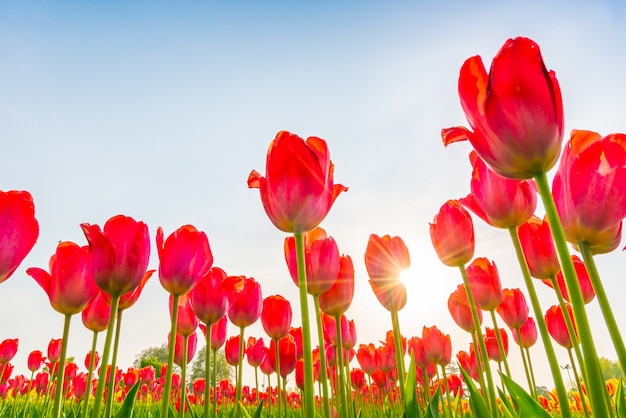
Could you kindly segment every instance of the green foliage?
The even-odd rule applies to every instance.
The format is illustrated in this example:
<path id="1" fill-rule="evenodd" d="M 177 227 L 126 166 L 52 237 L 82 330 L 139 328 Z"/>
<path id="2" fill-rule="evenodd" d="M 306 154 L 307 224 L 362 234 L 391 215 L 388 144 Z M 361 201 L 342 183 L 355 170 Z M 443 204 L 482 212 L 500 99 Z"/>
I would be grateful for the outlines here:
<path id="1" fill-rule="evenodd" d="M 404 416 L 407 418 L 417 418 L 419 414 L 418 413 L 418 405 L 416 397 L 416 380 L 415 361 L 413 353 L 411 353 L 411 356 L 408 374 L 406 378 L 404 392 L 403 396 L 404 402 L 404 408 L 405 412 Z"/>
<path id="2" fill-rule="evenodd" d="M 465 371 L 462 367 L 460 370 L 467 386 L 468 391 L 470 394 L 469 403 L 474 416 L 479 417 L 488 417 L 492 415 L 484 399 L 471 378 Z"/>
<path id="3" fill-rule="evenodd" d="M 160 377 L 162 365 L 167 364 L 169 352 L 168 351 L 168 343 L 166 342 L 160 346 L 147 348 L 136 355 L 133 365 L 136 368 L 143 368 L 147 366 L 154 366 L 156 373 L 156 378 Z M 178 372 L 178 366 L 174 365 L 174 370 Z"/>
<path id="4" fill-rule="evenodd" d="M 614 378 L 620 379 L 624 378 L 624 374 L 622 370 L 618 361 L 614 360 L 610 360 L 604 357 L 600 357 L 599 360 L 604 380 L 608 380 Z"/>
<path id="5" fill-rule="evenodd" d="M 517 408 L 516 408 L 519 412 L 519 417 L 524 418 L 551 418 L 550 414 L 536 401 L 517 383 L 507 376 L 500 374 L 513 402 Z"/>
<path id="6" fill-rule="evenodd" d="M 216 371 L 216 378 L 217 382 L 223 379 L 231 379 L 232 375 L 232 369 L 226 361 L 223 350 L 218 350 L 216 357 L 216 366 L 213 362 L 213 358 L 211 356 L 210 371 L 210 377 L 212 377 L 213 368 L 217 366 Z M 204 378 L 205 374 L 205 346 L 203 348 L 197 351 L 194 359 L 191 365 L 190 380 L 193 381 L 199 378 Z"/>
<path id="7" fill-rule="evenodd" d="M 138 381 L 128 392 L 122 406 L 116 415 L 116 418 L 132 418 L 135 402 L 137 392 L 142 382 Z"/>

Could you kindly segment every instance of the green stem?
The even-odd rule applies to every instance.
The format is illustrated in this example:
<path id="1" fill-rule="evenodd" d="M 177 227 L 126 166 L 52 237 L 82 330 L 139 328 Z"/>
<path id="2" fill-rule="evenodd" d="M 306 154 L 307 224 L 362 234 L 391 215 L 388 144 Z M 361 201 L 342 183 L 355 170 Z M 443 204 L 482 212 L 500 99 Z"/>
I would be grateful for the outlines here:
<path id="1" fill-rule="evenodd" d="M 313 392 L 313 380 L 312 357 L 309 316 L 307 294 L 306 267 L 304 245 L 304 234 L 297 231 L 294 235 L 296 246 L 299 294 L 301 311 L 302 333 L 303 343 L 304 377 L 304 400 L 305 416 L 309 417 L 313 417 L 315 413 L 315 408 Z"/>
<path id="2" fill-rule="evenodd" d="M 274 351 L 276 362 L 275 366 L 275 370 L 277 377 L 277 401 L 278 417 L 282 416 L 281 412 L 282 408 L 281 406 L 282 402 L 281 391 L 281 386 L 280 363 L 280 355 L 279 350 L 278 339 L 274 339 L 274 345 L 275 343 Z M 285 407 L 286 409 L 286 404 Z"/>
<path id="3" fill-rule="evenodd" d="M 440 365 L 442 371 L 444 388 L 446 397 L 447 407 L 444 406 L 444 413 L 446 417 L 450 417 L 450 407 L 451 403 L 449 390 L 447 381 L 447 377 L 445 367 L 446 366 Z M 442 399 L 442 403 L 443 405 L 443 401 Z"/>
<path id="4" fill-rule="evenodd" d="M 552 342 L 537 295 L 523 251 L 516 226 L 508 228 L 522 273 L 523 278 L 526 286 L 534 313 L 537 326 L 538 326 L 553 378 L 557 395 L 560 405 L 569 405 L 568 401 L 567 392 L 562 377 L 561 371 L 556 356 Z M 562 407 L 562 416 L 565 418 L 571 418 L 571 412 L 569 408 Z M 529 357 L 529 366 L 532 374 L 532 368 Z"/>
<path id="5" fill-rule="evenodd" d="M 348 408 L 346 400 L 345 376 L 343 364 L 343 348 L 341 328 L 341 315 L 336 315 L 335 318 L 336 334 L 337 338 L 336 357 L 336 366 L 338 370 L 339 376 L 338 375 L 337 390 L 339 391 L 340 407 L 338 408 L 340 416 L 348 417 Z"/>
<path id="6" fill-rule="evenodd" d="M 585 395 L 582 389 L 580 377 L 578 373 L 572 353 L 571 348 L 568 348 L 567 351 L 572 365 L 572 369 L 574 374 L 577 387 L 581 400 L 583 410 L 586 418 L 589 418 L 589 414 L 587 408 L 585 400 Z"/>
<path id="7" fill-rule="evenodd" d="M 430 378 L 428 374 L 427 368 L 422 368 L 422 377 L 423 381 L 422 394 L 424 400 L 424 404 L 427 405 L 430 401 Z M 370 389 L 370 397 L 371 395 L 371 387 Z"/>
<path id="8" fill-rule="evenodd" d="M 210 402 L 210 393 L 211 381 L 209 376 L 210 372 L 210 361 L 211 339 L 211 330 L 212 324 L 208 323 L 205 323 L 206 329 L 205 362 L 205 373 L 204 410 L 204 418 L 209 418 Z"/>
<path id="9" fill-rule="evenodd" d="M 105 416 L 109 418 L 112 414 L 112 407 L 113 399 L 115 392 L 116 364 L 120 335 L 122 316 L 123 310 L 118 309 L 117 318 L 115 328 L 115 334 L 113 344 L 113 351 L 111 361 L 111 372 L 110 372 L 107 395 L 105 405 Z"/>
<path id="10" fill-rule="evenodd" d="M 587 369 L 587 389 L 593 413 L 600 417 L 610 415 L 605 400 L 606 387 L 600 369 L 598 357 L 585 308 L 581 289 L 577 277 L 574 265 L 569 252 L 563 228 L 559 218 L 555 203 L 549 187 L 546 172 L 535 175 L 535 182 L 542 199 L 561 265 L 571 302 Z"/>
<path id="11" fill-rule="evenodd" d="M 474 345 L 474 352 L 476 359 L 478 371 L 479 378 L 481 387 L 481 392 L 486 401 L 487 399 L 487 385 L 485 379 L 485 365 L 489 366 L 489 358 L 483 359 L 479 344 L 477 334 L 474 330 L 471 334 Z"/>
<path id="12" fill-rule="evenodd" d="M 620 365 L 623 371 L 626 371 L 626 349 L 618 326 L 596 266 L 589 244 L 586 242 L 579 242 L 578 246 L 581 251 L 587 270 L 599 304 L 612 341 L 618 357 Z"/>
<path id="13" fill-rule="evenodd" d="M 490 405 L 491 412 L 494 417 L 499 415 L 499 411 L 496 400 L 495 387 L 490 366 L 485 343 L 481 328 L 474 297 L 469 281 L 466 270 L 464 265 L 459 266 L 462 276 L 469 303 L 471 310 L 474 323 L 477 341 L 479 345 L 475 349 L 478 356 L 478 353 L 484 361 L 484 368 L 487 380 L 487 390 L 484 391 L 488 398 Z"/>
<path id="14" fill-rule="evenodd" d="M 57 375 L 57 383 L 53 411 L 53 416 L 57 418 L 61 417 L 61 400 L 63 393 L 63 384 L 65 363 L 66 359 L 67 343 L 69 331 L 71 317 L 70 313 L 65 315 L 64 324 L 62 342 L 61 353 Z"/>
<path id="15" fill-rule="evenodd" d="M 519 328 L 515 328 L 515 330 L 517 337 L 518 344 L 520 351 L 527 380 L 527 382 L 531 396 L 535 399 L 537 399 L 535 387 L 534 387 L 529 368 L 528 363 L 522 342 L 520 330 Z"/>
<path id="16" fill-rule="evenodd" d="M 167 365 L 166 376 L 164 388 L 162 394 L 161 409 L 160 414 L 161 418 L 168 418 L 169 412 L 169 404 L 171 393 L 172 377 L 174 358 L 178 311 L 178 303 L 180 295 L 173 295 L 172 306 L 171 325 L 169 339 L 168 364 Z"/>
<path id="17" fill-rule="evenodd" d="M 394 338 L 396 361 L 398 372 L 401 398 L 401 402 L 404 395 L 404 386 L 406 371 L 405 373 L 404 356 L 402 346 L 400 328 L 397 309 L 394 307 L 392 307 L 391 312 L 392 322 L 392 326 Z"/>
<path id="18" fill-rule="evenodd" d="M 538 392 L 537 394 L 536 387 L 537 387 L 535 378 L 534 373 L 534 371 L 530 354 L 530 351 L 528 347 L 524 347 L 524 351 L 525 351 L 529 369 L 530 373 L 530 375 L 533 387 L 535 390 L 535 397 L 538 397 Z"/>
<path id="19" fill-rule="evenodd" d="M 355 407 L 352 394 L 352 389 L 350 369 L 350 364 L 348 359 L 344 364 L 346 376 L 346 385 L 347 403 L 350 413 L 352 413 L 352 409 Z M 347 351 L 346 350 L 346 355 L 349 359 L 349 355 Z M 352 414 L 351 416 L 355 415 L 356 414 Z"/>
<path id="20" fill-rule="evenodd" d="M 95 364 L 95 355 L 97 344 L 98 331 L 94 331 L 93 334 L 91 350 L 90 361 L 87 380 L 87 386 L 86 393 L 84 401 L 84 406 L 81 415 L 82 418 L 86 418 L 89 405 L 89 399 L 91 391 L 91 384 L 93 376 L 93 371 Z"/>
<path id="21" fill-rule="evenodd" d="M 185 409 L 187 397 L 186 392 L 186 374 L 187 356 L 188 344 L 189 336 L 184 336 L 183 353 L 181 368 L 181 388 L 180 403 L 179 401 L 180 406 L 179 417 L 184 418 L 185 413 Z"/>
<path id="22" fill-rule="evenodd" d="M 214 365 L 212 373 L 212 381 L 211 383 L 213 391 L 213 416 L 217 418 L 217 406 L 216 385 L 216 368 L 217 370 L 216 363 L 217 365 L 216 360 L 217 350 L 212 350 L 213 356 L 213 365 Z"/>
<path id="23" fill-rule="evenodd" d="M 120 296 L 118 295 L 111 295 L 110 313 L 108 325 L 103 354 L 101 360 L 101 365 L 96 394 L 94 400 L 94 407 L 91 416 L 93 418 L 98 418 L 99 416 L 102 399 L 106 383 L 106 375 L 110 350 L 114 329 L 112 325 L 115 321 L 116 316 L 119 304 Z"/>
<path id="24" fill-rule="evenodd" d="M 556 276 L 553 275 L 550 279 L 550 281 L 555 292 L 563 315 L 568 332 L 572 341 L 573 346 L 583 377 L 587 376 L 586 375 L 586 370 L 583 356 L 580 347 L 578 336 L 573 324 L 572 319 L 568 313 L 567 307 L 559 286 L 557 282 Z"/>
<path id="25" fill-rule="evenodd" d="M 504 366 L 507 377 L 511 377 L 511 373 L 509 367 L 507 358 L 507 354 L 505 351 L 501 335 L 500 334 L 495 313 L 495 309 L 492 309 L 490 312 L 497 340 L 497 342 Z"/>
<path id="26" fill-rule="evenodd" d="M 317 326 L 318 341 L 320 360 L 320 375 L 319 382 L 322 388 L 324 417 L 326 418 L 330 418 L 330 409 L 327 376 L 326 356 L 324 346 L 323 330 L 322 325 L 319 301 L 319 295 L 313 295 L 314 306 Z"/>
<path id="27" fill-rule="evenodd" d="M 236 403 L 235 407 L 238 412 L 238 417 L 241 413 L 241 406 L 240 404 L 242 400 L 242 368 L 243 364 L 244 344 L 244 334 L 245 328 L 240 326 L 240 332 L 238 360 L 238 367 L 236 393 Z"/>
<path id="28" fill-rule="evenodd" d="M 259 399 L 258 382 L 258 366 L 256 366 L 254 367 L 255 377 L 255 400 L 258 404 Z"/>

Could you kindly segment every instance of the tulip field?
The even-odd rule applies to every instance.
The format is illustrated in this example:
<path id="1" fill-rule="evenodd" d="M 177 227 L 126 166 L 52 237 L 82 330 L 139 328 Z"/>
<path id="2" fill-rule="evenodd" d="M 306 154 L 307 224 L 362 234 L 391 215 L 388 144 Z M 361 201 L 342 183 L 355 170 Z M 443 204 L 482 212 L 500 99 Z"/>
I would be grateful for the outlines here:
<path id="1" fill-rule="evenodd" d="M 147 224 L 126 215 L 115 215 L 103 224 L 81 224 L 87 245 L 60 241 L 47 266 L 26 266 L 25 271 L 45 292 L 53 309 L 64 317 L 62 337 L 28 354 L 28 375 L 13 373 L 20 335 L 0 335 L 0 417 L 322 417 L 379 418 L 472 417 L 626 417 L 626 399 L 622 379 L 604 380 L 586 306 L 593 301 L 599 305 L 607 328 L 622 372 L 626 371 L 626 347 L 597 268 L 595 255 L 621 250 L 622 221 L 626 214 L 626 135 L 575 130 L 564 140 L 562 93 L 555 72 L 546 68 L 538 44 L 527 38 L 507 39 L 487 69 L 478 55 L 461 64 L 457 93 L 469 125 L 441 129 L 443 147 L 469 140 L 472 171 L 469 196 L 442 202 L 430 225 L 431 243 L 442 264 L 458 271 L 459 285 L 449 296 L 447 310 L 471 343 L 466 348 L 452 347 L 450 336 L 436 325 L 424 326 L 420 335 L 404 335 L 398 314 L 412 300 L 399 276 L 412 264 L 407 247 L 400 236 L 370 234 L 365 254 L 341 255 L 331 232 L 318 226 L 348 188 L 335 182 L 329 143 L 318 137 L 303 138 L 283 130 L 269 143 L 264 174 L 252 169 L 246 185 L 257 194 L 271 223 L 284 234 L 285 265 L 299 291 L 297 301 L 263 293 L 263 283 L 247 276 L 230 276 L 215 264 L 207 235 L 190 224 L 169 232 L 159 227 L 152 243 Z M 117 361 L 123 313 L 137 302 L 146 283 L 154 274 L 169 297 L 170 327 L 167 364 L 120 370 Z M 34 197 L 27 191 L 0 191 L 0 283 L 10 278 L 35 245 L 39 232 Z M 358 341 L 354 320 L 344 315 L 355 301 L 355 263 L 364 263 L 372 293 L 388 313 L 389 331 L 379 344 Z M 524 282 L 524 288 L 503 288 L 495 261 L 475 254 L 474 221 L 508 231 Z M 67 358 L 70 322 L 78 317 L 93 336 L 92 349 L 82 358 Z M 529 350 L 539 339 L 552 376 L 555 387 L 539 393 Z M 233 380 L 218 380 L 209 371 L 221 351 L 235 372 Z M 568 391 L 555 352 L 557 344 L 568 351 L 574 377 Z M 203 345 L 205 349 L 205 378 L 190 380 L 188 364 Z M 535 287 L 548 285 L 554 292 L 551 306 L 541 306 Z M 513 379 L 508 359 L 513 355 L 522 358 L 524 379 Z M 153 243 L 160 263 L 157 270 L 147 270 Z M 255 384 L 243 384 L 244 368 L 254 371 Z M 248 328 L 259 321 L 266 335 L 252 335 Z M 227 336 L 227 323 L 238 331 Z M 546 214 L 537 215 L 539 202 Z M 292 326 L 294 314 L 301 326 Z"/>

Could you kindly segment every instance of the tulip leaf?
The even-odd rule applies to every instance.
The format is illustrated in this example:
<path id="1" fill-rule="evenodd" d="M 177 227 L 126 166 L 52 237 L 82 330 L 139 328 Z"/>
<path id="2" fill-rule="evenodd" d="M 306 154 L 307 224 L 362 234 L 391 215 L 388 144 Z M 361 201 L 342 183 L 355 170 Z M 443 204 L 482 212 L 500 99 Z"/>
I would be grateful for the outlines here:
<path id="1" fill-rule="evenodd" d="M 537 418 L 549 418 L 552 416 L 535 400 L 518 384 L 506 375 L 501 374 L 504 384 L 506 387 L 514 404 L 516 404 L 518 409 L 520 418 L 530 417 Z"/>
<path id="2" fill-rule="evenodd" d="M 502 406 L 502 411 L 504 415 L 505 418 L 514 418 L 518 416 L 516 411 L 515 408 L 511 402 L 510 398 L 499 388 L 498 389 L 498 390 Z"/>
<path id="3" fill-rule="evenodd" d="M 253 418 L 261 418 L 261 415 L 263 407 L 263 400 L 261 400 L 261 401 L 255 412 L 253 416 Z"/>
<path id="4" fill-rule="evenodd" d="M 623 380 L 620 380 L 615 393 L 614 397 L 614 401 L 616 412 L 617 418 L 626 418 L 626 400 L 624 395 L 623 386 Z"/>
<path id="5" fill-rule="evenodd" d="M 472 379 L 462 367 L 459 367 L 467 386 L 467 388 L 470 394 L 469 401 L 473 416 L 478 417 L 487 417 L 491 416 L 491 413 L 482 395 L 475 385 Z"/>
<path id="6" fill-rule="evenodd" d="M 407 418 L 418 418 L 418 405 L 416 397 L 416 378 L 415 361 L 413 353 L 411 353 L 411 356 L 408 374 L 407 374 L 405 382 L 404 393 L 403 400 L 404 398 L 404 408 L 405 412 L 404 416 Z"/>
<path id="7" fill-rule="evenodd" d="M 117 418 L 132 418 L 133 414 L 134 404 L 135 406 L 136 395 L 140 387 L 141 381 L 137 381 L 129 391 L 126 395 L 125 399 L 120 410 L 119 410 L 115 416 Z"/>
<path id="8" fill-rule="evenodd" d="M 440 387 L 437 388 L 427 408 L 424 418 L 439 418 L 439 407 L 441 395 Z"/>

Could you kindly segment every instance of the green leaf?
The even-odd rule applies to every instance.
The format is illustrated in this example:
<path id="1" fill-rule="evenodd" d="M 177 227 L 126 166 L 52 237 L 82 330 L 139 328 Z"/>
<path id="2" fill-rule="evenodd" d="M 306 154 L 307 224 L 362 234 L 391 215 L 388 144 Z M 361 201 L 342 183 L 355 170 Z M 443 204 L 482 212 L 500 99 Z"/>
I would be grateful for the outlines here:
<path id="1" fill-rule="evenodd" d="M 261 418 L 261 415 L 263 407 L 263 400 L 261 400 L 261 401 L 255 412 L 253 416 L 253 418 Z"/>
<path id="2" fill-rule="evenodd" d="M 440 387 L 437 387 L 437 389 L 434 394 L 427 408 L 424 418 L 439 418 L 439 406 L 441 399 L 441 394 Z"/>
<path id="3" fill-rule="evenodd" d="M 137 381 L 133 387 L 129 391 L 126 395 L 124 402 L 121 408 L 116 415 L 116 418 L 132 418 L 133 414 L 133 411 L 135 403 L 136 395 L 141 384 L 141 381 Z"/>
<path id="4" fill-rule="evenodd" d="M 416 377 L 415 362 L 413 353 L 411 353 L 411 356 L 408 374 L 407 374 L 405 382 L 404 393 L 404 408 L 405 414 L 403 415 L 407 418 L 418 418 L 418 405 L 416 397 Z"/>
<path id="5" fill-rule="evenodd" d="M 535 400 L 518 384 L 506 375 L 501 374 L 504 383 L 513 401 L 517 406 L 520 418 L 551 418 L 551 415 Z"/>
<path id="6" fill-rule="evenodd" d="M 498 389 L 498 390 L 502 405 L 502 411 L 505 417 L 506 418 L 514 418 L 518 416 L 516 411 L 508 396 L 499 388 Z"/>
<path id="7" fill-rule="evenodd" d="M 626 418 L 626 400 L 624 396 L 623 385 L 623 381 L 621 378 L 614 396 L 614 402 L 616 410 L 616 414 L 618 418 Z"/>
<path id="8" fill-rule="evenodd" d="M 472 379 L 465 371 L 461 366 L 460 370 L 466 383 L 466 385 L 470 394 L 469 401 L 471 410 L 474 417 L 487 417 L 491 416 L 491 413 L 485 402 L 484 398 L 475 385 Z"/>

